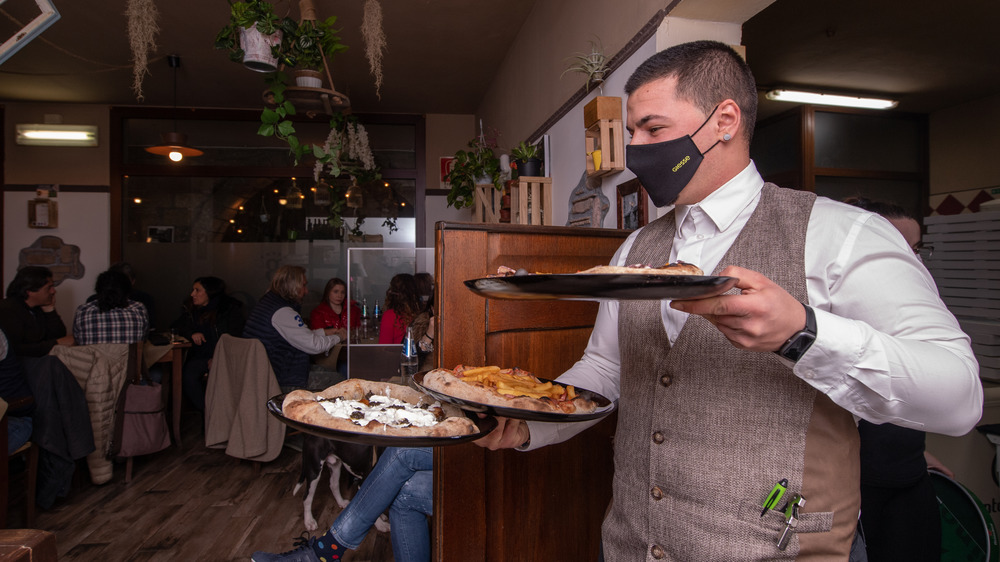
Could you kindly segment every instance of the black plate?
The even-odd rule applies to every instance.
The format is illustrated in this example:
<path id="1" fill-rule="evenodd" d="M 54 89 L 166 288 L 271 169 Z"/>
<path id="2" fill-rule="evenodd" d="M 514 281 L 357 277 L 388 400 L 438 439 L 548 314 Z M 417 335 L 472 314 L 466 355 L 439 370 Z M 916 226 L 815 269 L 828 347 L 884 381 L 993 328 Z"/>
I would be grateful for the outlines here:
<path id="1" fill-rule="evenodd" d="M 532 274 L 519 276 L 479 278 L 465 281 L 466 286 L 476 293 L 489 298 L 506 299 L 583 299 L 652 300 L 671 299 L 675 300 L 704 298 L 722 294 L 736 285 L 738 278 L 717 276 L 663 275 L 641 274 Z"/>
<path id="2" fill-rule="evenodd" d="M 470 412 L 491 414 L 508 418 L 532 421 L 557 422 L 575 422 L 591 420 L 603 417 L 613 412 L 616 406 L 607 398 L 595 392 L 577 387 L 575 389 L 578 395 L 594 401 L 597 405 L 597 409 L 591 413 L 572 414 L 559 412 L 545 412 L 490 405 L 455 397 L 427 388 L 422 384 L 424 376 L 429 370 L 412 375 L 411 379 L 416 388 L 442 401 L 451 403 Z M 549 382 L 549 379 L 539 378 L 543 382 Z"/>
<path id="3" fill-rule="evenodd" d="M 436 446 L 460 444 L 475 440 L 486 435 L 496 427 L 498 423 L 495 418 L 489 417 L 481 419 L 477 416 L 468 416 L 476 425 L 479 431 L 473 434 L 448 437 L 403 437 L 337 430 L 299 422 L 286 417 L 282 414 L 282 405 L 286 394 L 282 394 L 268 399 L 267 408 L 269 412 L 284 423 L 293 428 L 320 437 L 364 445 L 412 447 L 421 446 Z"/>

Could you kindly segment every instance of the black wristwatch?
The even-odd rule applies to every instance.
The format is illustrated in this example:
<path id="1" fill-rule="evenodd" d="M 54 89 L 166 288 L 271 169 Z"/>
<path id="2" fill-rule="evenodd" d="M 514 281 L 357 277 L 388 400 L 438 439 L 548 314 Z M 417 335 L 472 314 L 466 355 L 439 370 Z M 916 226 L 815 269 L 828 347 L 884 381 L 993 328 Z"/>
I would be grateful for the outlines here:
<path id="1" fill-rule="evenodd" d="M 806 314 L 806 323 L 804 328 L 790 337 L 775 353 L 793 362 L 797 362 L 813 344 L 817 335 L 817 330 L 815 314 L 811 307 L 803 304 Z"/>

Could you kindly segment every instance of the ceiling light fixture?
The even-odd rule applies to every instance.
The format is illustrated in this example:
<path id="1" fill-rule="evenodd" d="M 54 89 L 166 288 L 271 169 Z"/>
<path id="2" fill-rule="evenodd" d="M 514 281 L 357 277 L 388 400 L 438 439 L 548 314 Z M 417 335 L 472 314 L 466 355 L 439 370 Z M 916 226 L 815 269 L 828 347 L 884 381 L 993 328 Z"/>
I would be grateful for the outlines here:
<path id="1" fill-rule="evenodd" d="M 94 125 L 33 124 L 16 124 L 16 144 L 31 146 L 56 146 L 89 147 L 98 146 L 98 127 Z"/>
<path id="2" fill-rule="evenodd" d="M 202 155 L 204 151 L 190 147 L 186 145 L 186 135 L 176 131 L 176 119 L 174 119 L 174 132 L 163 133 L 161 136 L 161 144 L 146 148 L 146 151 L 157 155 L 166 156 L 172 161 L 177 162 L 181 161 L 185 157 L 194 157 Z M 167 58 L 168 63 L 173 70 L 173 105 L 175 112 L 177 107 L 177 69 L 180 65 L 180 57 L 177 55 L 168 55 Z"/>
<path id="3" fill-rule="evenodd" d="M 853 96 L 781 89 L 767 91 L 765 97 L 770 100 L 821 105 L 827 105 L 871 109 L 889 109 L 894 108 L 898 105 L 898 101 L 889 99 Z"/>

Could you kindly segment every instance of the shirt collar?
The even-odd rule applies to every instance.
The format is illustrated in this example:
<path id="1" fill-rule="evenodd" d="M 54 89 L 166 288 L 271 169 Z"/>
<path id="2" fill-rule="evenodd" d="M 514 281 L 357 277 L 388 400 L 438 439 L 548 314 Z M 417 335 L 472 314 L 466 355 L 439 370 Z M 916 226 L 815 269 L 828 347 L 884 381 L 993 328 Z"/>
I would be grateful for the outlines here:
<path id="1" fill-rule="evenodd" d="M 708 216 L 720 232 L 724 231 L 729 228 L 741 213 L 751 202 L 755 200 L 762 189 L 764 182 L 751 160 L 747 167 L 727 182 L 694 205 L 676 205 L 675 220 L 678 227 L 683 224 L 685 220 L 695 207 L 700 208 L 701 212 Z"/>

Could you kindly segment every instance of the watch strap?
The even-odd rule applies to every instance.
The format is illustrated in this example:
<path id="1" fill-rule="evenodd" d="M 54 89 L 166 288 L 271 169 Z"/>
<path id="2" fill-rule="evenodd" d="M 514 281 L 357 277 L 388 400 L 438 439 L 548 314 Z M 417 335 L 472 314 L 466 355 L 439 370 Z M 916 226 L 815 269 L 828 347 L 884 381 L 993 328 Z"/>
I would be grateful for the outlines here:
<path id="1" fill-rule="evenodd" d="M 815 314 L 812 308 L 804 304 L 803 305 L 806 315 L 806 322 L 804 328 L 790 337 L 775 353 L 793 362 L 797 362 L 808 350 L 815 341 L 817 334 L 817 326 Z"/>

